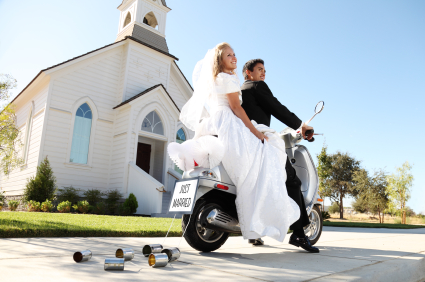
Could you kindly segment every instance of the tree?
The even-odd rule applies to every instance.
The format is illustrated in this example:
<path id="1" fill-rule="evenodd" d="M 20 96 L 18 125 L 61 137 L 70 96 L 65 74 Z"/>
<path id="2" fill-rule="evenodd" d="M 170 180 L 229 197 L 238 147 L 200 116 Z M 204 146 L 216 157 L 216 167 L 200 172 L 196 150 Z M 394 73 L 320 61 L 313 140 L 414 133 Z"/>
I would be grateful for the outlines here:
<path id="1" fill-rule="evenodd" d="M 411 216 L 416 216 L 416 214 L 413 209 L 408 206 L 406 206 L 406 216 L 410 217 Z"/>
<path id="2" fill-rule="evenodd" d="M 354 202 L 353 204 L 353 208 L 356 212 L 363 213 L 368 212 L 370 211 L 366 201 L 365 201 L 363 197 L 357 197 Z"/>
<path id="3" fill-rule="evenodd" d="M 28 202 L 31 200 L 36 201 L 41 203 L 47 200 L 53 200 L 56 189 L 56 179 L 50 166 L 47 156 L 37 168 L 37 172 L 35 178 L 34 176 L 29 179 L 26 185 L 24 192 L 24 201 Z"/>
<path id="4" fill-rule="evenodd" d="M 401 166 L 403 167 L 396 168 L 396 173 L 390 175 L 387 179 L 389 185 L 387 187 L 387 191 L 391 200 L 390 205 L 391 207 L 395 208 L 397 207 L 401 214 L 401 223 L 406 225 L 406 203 L 410 198 L 410 188 L 413 183 L 413 176 L 410 172 L 412 167 L 407 161 Z"/>
<path id="5" fill-rule="evenodd" d="M 0 118 L 0 165 L 4 174 L 7 175 L 16 167 L 23 163 L 23 159 L 18 155 L 19 150 L 22 145 L 20 138 L 20 132 L 15 122 L 16 118 L 15 114 L 14 107 L 8 103 L 10 96 L 10 90 L 16 87 L 16 80 L 9 75 L 0 74 L 0 111 L 1 109 Z"/>
<path id="6" fill-rule="evenodd" d="M 130 193 L 128 198 L 125 201 L 123 205 L 124 207 L 128 207 L 129 210 L 131 214 L 133 214 L 137 211 L 138 205 L 137 199 L 135 195 L 132 193 Z"/>
<path id="7" fill-rule="evenodd" d="M 318 161 L 317 169 L 318 173 L 319 181 L 319 193 L 321 197 L 325 198 L 325 191 L 330 187 L 327 187 L 328 183 L 325 181 L 330 175 L 331 162 L 330 158 L 327 154 L 327 145 L 324 143 L 321 151 L 319 155 L 317 155 Z M 321 206 L 324 207 L 324 205 Z"/>
<path id="8" fill-rule="evenodd" d="M 340 210 L 339 204 L 337 202 L 333 202 L 331 206 L 329 208 L 329 213 L 331 213 L 331 214 L 339 212 Z"/>
<path id="9" fill-rule="evenodd" d="M 375 172 L 373 176 L 369 176 L 368 172 L 364 169 L 360 169 L 354 173 L 354 179 L 356 188 L 358 193 L 356 203 L 358 205 L 362 204 L 364 209 L 379 215 L 379 219 L 380 223 L 384 223 L 384 219 L 383 212 L 388 208 L 389 200 L 389 196 L 387 190 L 387 177 L 385 173 L 381 170 Z M 360 209 L 360 207 L 356 207 Z"/>
<path id="10" fill-rule="evenodd" d="M 355 187 L 353 178 L 355 171 L 359 170 L 360 162 L 356 160 L 347 153 L 336 152 L 336 154 L 328 155 L 325 157 L 323 172 L 321 180 L 323 184 L 321 188 L 321 196 L 328 197 L 334 202 L 338 202 L 340 209 L 340 218 L 343 219 L 343 198 L 348 195 L 355 196 L 357 195 L 357 191 Z"/>

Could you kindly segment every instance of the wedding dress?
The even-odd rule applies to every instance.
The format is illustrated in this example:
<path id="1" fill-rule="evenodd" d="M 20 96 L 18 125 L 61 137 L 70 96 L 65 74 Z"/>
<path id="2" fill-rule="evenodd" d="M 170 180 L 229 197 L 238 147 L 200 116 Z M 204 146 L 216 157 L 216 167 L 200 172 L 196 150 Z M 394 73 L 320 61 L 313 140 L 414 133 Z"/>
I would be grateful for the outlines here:
<path id="1" fill-rule="evenodd" d="M 198 99 L 198 103 L 205 102 L 208 110 L 190 109 L 186 106 L 194 106 L 193 100 L 188 102 L 182 110 L 181 120 L 189 127 L 195 128 L 195 138 L 184 146 L 187 141 L 179 146 L 175 145 L 169 147 L 169 155 L 177 164 L 180 160 L 189 158 L 190 162 L 198 157 L 194 151 L 199 151 L 199 147 L 211 146 L 213 150 L 223 150 L 219 157 L 229 176 L 237 188 L 236 206 L 242 234 L 245 239 L 253 239 L 268 236 L 282 242 L 291 224 L 298 220 L 300 213 L 298 205 L 289 197 L 285 186 L 286 178 L 286 156 L 284 142 L 275 131 L 264 125 L 258 125 L 254 122 L 255 126 L 265 133 L 269 140 L 262 143 L 231 110 L 226 94 L 238 92 L 241 105 L 242 99 L 239 80 L 236 75 L 231 75 L 221 72 L 204 91 L 208 91 L 209 95 L 200 97 L 195 83 L 195 93 L 191 99 Z M 212 142 L 197 142 L 213 135 L 218 135 L 219 144 Z M 196 122 L 193 116 L 195 111 L 203 118 L 201 123 L 188 122 L 187 116 Z"/>

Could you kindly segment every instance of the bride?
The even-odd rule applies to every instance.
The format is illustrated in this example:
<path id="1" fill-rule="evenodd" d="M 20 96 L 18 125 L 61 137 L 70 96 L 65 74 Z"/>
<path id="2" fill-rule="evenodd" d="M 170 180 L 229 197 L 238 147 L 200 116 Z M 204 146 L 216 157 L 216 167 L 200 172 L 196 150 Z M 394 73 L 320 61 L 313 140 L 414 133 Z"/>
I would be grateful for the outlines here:
<path id="1" fill-rule="evenodd" d="M 276 133 L 268 127 L 251 122 L 242 107 L 242 97 L 239 80 L 236 74 L 237 59 L 233 50 L 228 43 L 220 43 L 213 49 L 208 51 L 204 59 L 197 63 L 193 75 L 194 92 L 192 98 L 184 105 L 179 119 L 190 129 L 195 131 L 195 138 L 177 146 L 170 146 L 168 150 L 170 156 L 183 170 L 188 170 L 194 161 L 199 163 L 197 156 L 198 146 L 197 142 L 203 140 L 202 136 L 217 135 L 220 142 L 219 149 L 212 148 L 214 143 L 210 141 L 211 150 L 219 150 L 217 161 L 221 161 L 229 176 L 237 188 L 236 206 L 242 234 L 245 239 L 255 239 L 265 236 L 271 237 L 279 241 L 283 241 L 290 225 L 298 219 L 300 215 L 299 207 L 288 195 L 285 188 L 286 176 L 285 170 L 286 156 L 284 143 Z M 219 163 L 209 163 L 210 168 Z M 261 133 L 257 128 L 263 129 Z"/>

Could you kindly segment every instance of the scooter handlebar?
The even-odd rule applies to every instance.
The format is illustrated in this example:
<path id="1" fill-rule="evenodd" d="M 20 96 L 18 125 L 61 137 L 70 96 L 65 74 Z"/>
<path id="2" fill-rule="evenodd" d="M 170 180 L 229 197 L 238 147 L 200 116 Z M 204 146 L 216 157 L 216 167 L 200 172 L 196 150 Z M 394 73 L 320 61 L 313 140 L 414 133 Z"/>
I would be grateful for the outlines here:
<path id="1" fill-rule="evenodd" d="M 310 135 L 311 133 L 311 135 L 314 134 L 314 129 L 310 129 L 312 130 L 307 130 L 305 133 L 306 136 Z M 313 136 L 309 141 L 306 137 L 305 140 L 307 140 L 309 142 L 314 142 L 315 139 L 314 138 Z"/>

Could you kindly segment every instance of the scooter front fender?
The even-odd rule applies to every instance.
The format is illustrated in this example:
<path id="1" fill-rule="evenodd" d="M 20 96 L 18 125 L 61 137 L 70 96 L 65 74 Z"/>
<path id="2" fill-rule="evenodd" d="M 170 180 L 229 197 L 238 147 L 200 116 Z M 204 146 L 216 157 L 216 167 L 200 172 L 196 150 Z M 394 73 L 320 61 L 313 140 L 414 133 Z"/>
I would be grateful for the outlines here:
<path id="1" fill-rule="evenodd" d="M 296 145 L 294 152 L 294 158 L 290 161 L 295 170 L 298 177 L 302 183 L 301 190 L 303 194 L 305 203 L 307 210 L 308 214 L 310 214 L 311 210 L 316 202 L 319 184 L 318 174 L 312 158 L 308 151 L 306 147 L 301 145 Z"/>

